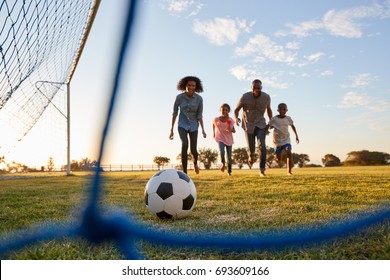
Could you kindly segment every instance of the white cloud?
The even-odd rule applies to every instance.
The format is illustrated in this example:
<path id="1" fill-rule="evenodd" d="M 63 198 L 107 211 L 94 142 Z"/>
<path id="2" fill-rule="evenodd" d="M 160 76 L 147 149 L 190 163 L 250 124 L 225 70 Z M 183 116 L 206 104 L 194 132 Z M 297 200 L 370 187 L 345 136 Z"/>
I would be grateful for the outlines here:
<path id="1" fill-rule="evenodd" d="M 239 65 L 230 69 L 230 73 L 240 81 L 252 81 L 255 79 L 259 79 L 262 81 L 264 89 L 265 88 L 287 89 L 290 84 L 281 82 L 277 79 L 284 73 L 280 71 L 263 71 L 256 68 L 256 66 Z"/>
<path id="2" fill-rule="evenodd" d="M 352 12 L 346 11 L 342 11 L 338 12 L 333 9 L 325 14 L 322 20 L 323 21 L 324 29 L 328 31 L 331 35 L 344 37 L 351 38 L 360 38 L 362 35 L 361 26 L 354 22 L 354 17 Z"/>
<path id="3" fill-rule="evenodd" d="M 322 29 L 324 24 L 319 21 L 306 21 L 308 22 L 303 22 L 297 25 L 289 23 L 285 25 L 290 28 L 290 32 L 289 33 L 298 37 L 306 37 L 311 35 L 311 31 L 316 30 Z"/>
<path id="4" fill-rule="evenodd" d="M 376 131 L 382 133 L 386 133 L 390 131 L 390 125 L 388 121 L 387 122 L 388 118 L 387 116 L 381 116 L 376 113 L 378 112 L 364 112 L 357 116 L 353 116 L 353 117 L 346 120 L 349 123 L 357 127 L 365 127 L 374 131 Z"/>
<path id="5" fill-rule="evenodd" d="M 243 66 L 241 64 L 230 69 L 230 73 L 239 80 L 246 80 L 249 75 L 248 70 Z"/>
<path id="6" fill-rule="evenodd" d="M 235 49 L 235 54 L 239 56 L 247 56 L 253 54 L 257 55 L 258 57 L 262 57 L 277 62 L 281 62 L 286 63 L 292 65 L 296 60 L 296 53 L 288 50 L 284 47 L 277 44 L 268 37 L 262 34 L 257 34 L 249 40 L 247 44 L 243 47 L 239 47 Z"/>
<path id="7" fill-rule="evenodd" d="M 305 59 L 309 62 L 316 62 L 320 60 L 320 58 L 325 54 L 321 52 L 313 54 L 306 56 L 305 55 Z"/>
<path id="8" fill-rule="evenodd" d="M 254 62 L 258 63 L 263 62 L 270 60 L 274 62 L 279 62 L 284 63 L 291 66 L 302 67 L 318 62 L 325 54 L 322 52 L 314 53 L 303 57 L 303 59 L 299 59 L 296 50 L 300 49 L 300 43 L 296 42 L 290 42 L 286 44 L 286 46 L 279 45 L 274 41 L 270 38 L 262 34 L 258 34 L 251 38 L 250 38 L 246 45 L 242 47 L 238 47 L 235 49 L 235 53 L 237 56 L 246 57 L 244 56 L 254 55 Z"/>
<path id="9" fill-rule="evenodd" d="M 279 81 L 277 77 L 278 76 L 274 76 L 271 74 L 272 75 L 267 75 L 263 78 L 261 79 L 263 84 L 263 87 L 269 88 L 280 89 L 288 89 L 290 85 L 288 83 Z"/>
<path id="10" fill-rule="evenodd" d="M 360 106 L 368 106 L 373 101 L 371 97 L 364 93 L 362 94 L 354 92 L 348 92 L 343 98 L 341 104 L 337 107 L 342 108 L 352 108 Z"/>
<path id="11" fill-rule="evenodd" d="M 388 101 L 384 100 L 377 99 L 370 97 L 367 93 L 348 92 L 343 98 L 341 102 L 338 106 L 340 108 L 351 108 L 362 107 L 371 111 L 379 112 L 380 111 L 386 111 L 390 109 L 390 104 Z"/>
<path id="12" fill-rule="evenodd" d="M 387 117 L 384 117 L 380 118 L 374 118 L 369 120 L 368 123 L 368 127 L 373 130 L 376 131 L 383 133 L 389 132 L 390 130 L 390 125 Z"/>
<path id="13" fill-rule="evenodd" d="M 347 78 L 352 82 L 350 84 L 346 85 L 341 85 L 342 88 L 365 88 L 371 85 L 372 82 L 376 80 L 375 76 L 374 78 L 370 73 L 360 73 L 362 74 L 351 75 Z"/>
<path id="14" fill-rule="evenodd" d="M 385 18 L 390 17 L 390 10 L 389 5 L 383 5 L 375 4 L 370 6 L 363 6 L 349 9 L 339 10 L 330 10 L 319 20 L 306 21 L 298 24 L 294 24 L 290 23 L 286 25 L 290 30 L 289 33 L 298 37 L 306 37 L 311 35 L 315 31 L 325 31 L 334 36 L 350 38 L 358 38 L 362 37 L 363 32 L 362 30 L 364 25 L 357 20 L 368 18 Z M 278 32 L 279 35 L 288 34 L 285 32 Z"/>
<path id="15" fill-rule="evenodd" d="M 284 30 L 279 30 L 277 31 L 276 31 L 274 35 L 276 36 L 274 37 L 284 37 L 288 36 L 288 33 Z"/>
<path id="16" fill-rule="evenodd" d="M 171 15 L 177 15 L 185 13 L 184 12 L 189 13 L 188 16 L 193 16 L 199 13 L 203 7 L 203 4 L 199 3 L 198 1 L 192 0 L 163 0 L 163 2 Z"/>
<path id="17" fill-rule="evenodd" d="M 326 70 L 322 72 L 321 71 L 320 76 L 333 76 L 334 74 L 334 72 L 330 70 Z"/>
<path id="18" fill-rule="evenodd" d="M 365 93 L 359 93 L 358 91 L 369 87 L 376 79 L 376 77 L 374 77 L 369 73 L 360 73 L 362 74 L 352 75 L 347 78 L 352 82 L 347 85 L 341 85 L 342 88 L 354 89 L 346 93 L 341 102 L 338 106 L 340 108 L 353 108 L 360 107 L 375 112 L 386 111 L 390 110 L 390 101 L 383 99 L 372 97 Z"/>
<path id="19" fill-rule="evenodd" d="M 286 44 L 286 48 L 289 49 L 294 50 L 298 50 L 300 47 L 300 43 L 298 42 L 290 42 Z"/>
<path id="20" fill-rule="evenodd" d="M 311 54 L 309 55 L 305 55 L 301 61 L 301 62 L 293 64 L 295 65 L 293 66 L 302 67 L 306 66 L 312 64 L 313 64 L 317 62 L 321 59 L 321 57 L 325 55 L 324 53 L 320 52 L 318 53 Z"/>
<path id="21" fill-rule="evenodd" d="M 196 16 L 203 8 L 204 4 L 200 3 L 198 3 L 194 5 L 194 7 L 188 16 L 189 17 Z"/>
<path id="22" fill-rule="evenodd" d="M 373 111 L 388 111 L 390 108 L 390 103 L 386 101 L 382 100 L 383 101 L 377 101 L 369 106 L 369 109 Z"/>
<path id="23" fill-rule="evenodd" d="M 372 33 L 367 35 L 367 37 L 374 37 L 382 35 L 381 32 L 375 32 L 377 33 Z"/>
<path id="24" fill-rule="evenodd" d="M 351 86 L 352 87 L 363 88 L 368 86 L 372 83 L 374 79 L 371 74 L 367 73 L 364 73 L 362 74 L 357 75 L 353 77 L 352 76 L 353 82 Z"/>
<path id="25" fill-rule="evenodd" d="M 207 37 L 210 43 L 220 46 L 236 43 L 241 32 L 250 32 L 252 27 L 255 22 L 251 22 L 250 24 L 246 24 L 246 20 L 235 19 L 219 18 L 215 18 L 209 21 L 205 21 L 195 20 L 193 26 L 193 31 L 196 33 Z"/>

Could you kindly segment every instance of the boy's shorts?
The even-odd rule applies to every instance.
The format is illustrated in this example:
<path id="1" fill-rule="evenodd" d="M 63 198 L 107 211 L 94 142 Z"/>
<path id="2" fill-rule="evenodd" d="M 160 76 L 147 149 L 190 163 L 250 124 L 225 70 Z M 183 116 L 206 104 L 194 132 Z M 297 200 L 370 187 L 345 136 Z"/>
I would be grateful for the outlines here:
<path id="1" fill-rule="evenodd" d="M 275 150 L 275 154 L 279 154 L 280 153 L 284 150 L 291 150 L 292 148 L 291 144 L 285 144 L 281 146 L 277 146 Z"/>

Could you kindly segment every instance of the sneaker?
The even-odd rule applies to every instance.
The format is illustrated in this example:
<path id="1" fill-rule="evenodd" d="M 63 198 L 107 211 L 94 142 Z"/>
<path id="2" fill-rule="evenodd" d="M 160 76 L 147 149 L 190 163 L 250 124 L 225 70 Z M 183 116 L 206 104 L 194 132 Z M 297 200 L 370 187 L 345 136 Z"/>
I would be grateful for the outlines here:
<path id="1" fill-rule="evenodd" d="M 225 165 L 224 165 L 220 168 L 221 172 L 223 172 L 225 171 Z"/>
<path id="2" fill-rule="evenodd" d="M 198 165 L 194 165 L 194 169 L 196 174 L 199 174 L 199 169 Z"/>
<path id="3" fill-rule="evenodd" d="M 260 171 L 260 177 L 266 177 L 266 176 L 264 171 Z"/>
<path id="4" fill-rule="evenodd" d="M 228 172 L 228 176 L 232 176 L 231 172 Z"/>

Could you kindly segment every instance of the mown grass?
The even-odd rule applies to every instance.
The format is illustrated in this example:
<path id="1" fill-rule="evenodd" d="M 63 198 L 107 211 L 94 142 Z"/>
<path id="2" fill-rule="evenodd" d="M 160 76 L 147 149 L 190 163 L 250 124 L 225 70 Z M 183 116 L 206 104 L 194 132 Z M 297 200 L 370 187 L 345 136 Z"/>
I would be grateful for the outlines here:
<path id="1" fill-rule="evenodd" d="M 275 232 L 289 230 L 297 227 L 305 229 L 314 228 L 333 221 L 342 221 L 356 218 L 357 213 L 374 211 L 384 203 L 390 203 L 390 166 L 379 167 L 354 167 L 295 169 L 293 176 L 286 176 L 284 169 L 268 169 L 266 178 L 259 178 L 257 170 L 234 170 L 232 178 L 219 171 L 202 171 L 200 175 L 189 173 L 197 187 L 197 207 L 186 219 L 172 221 L 160 220 L 150 215 L 144 204 L 143 194 L 146 183 L 154 172 L 122 172 L 104 173 L 102 183 L 104 190 L 101 203 L 108 208 L 120 208 L 130 216 L 132 212 L 138 221 L 155 230 L 177 230 L 183 234 L 200 232 L 213 234 L 226 233 L 245 235 L 251 232 Z M 6 176 L 0 177 L 0 235 L 43 223 L 69 221 L 77 221 L 87 199 L 87 191 L 90 184 L 91 174 L 85 173 L 76 173 L 72 176 Z M 386 220 L 382 223 L 346 237 L 332 239 L 320 244 L 314 244 L 275 251 L 254 250 L 250 251 L 237 251 L 171 247 L 152 244 L 142 240 L 137 244 L 148 259 L 390 259 L 390 221 Z M 84 240 L 57 239 L 32 245 L 2 257 L 9 259 L 119 259 L 123 257 L 113 243 L 106 243 L 95 246 Z"/>

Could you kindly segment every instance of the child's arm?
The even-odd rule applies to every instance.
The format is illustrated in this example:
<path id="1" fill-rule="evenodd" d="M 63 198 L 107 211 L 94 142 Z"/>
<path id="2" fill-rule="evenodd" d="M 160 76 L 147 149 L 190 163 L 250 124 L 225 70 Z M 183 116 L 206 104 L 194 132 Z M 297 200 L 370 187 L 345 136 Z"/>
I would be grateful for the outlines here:
<path id="1" fill-rule="evenodd" d="M 215 124 L 213 121 L 213 137 L 215 140 Z"/>
<path id="2" fill-rule="evenodd" d="M 228 131 L 234 133 L 235 133 L 234 122 L 233 120 L 229 118 L 227 121 L 228 125 Z M 232 125 L 233 123 L 233 127 L 231 127 Z"/>
<path id="3" fill-rule="evenodd" d="M 299 140 L 297 132 L 295 127 L 293 124 L 291 125 L 293 132 L 294 130 L 294 132 L 296 136 L 296 143 L 299 144 Z"/>
<path id="4" fill-rule="evenodd" d="M 270 129 L 273 129 L 274 128 L 273 124 L 274 118 L 272 117 L 269 122 L 266 126 L 266 134 L 267 136 L 270 132 Z"/>

